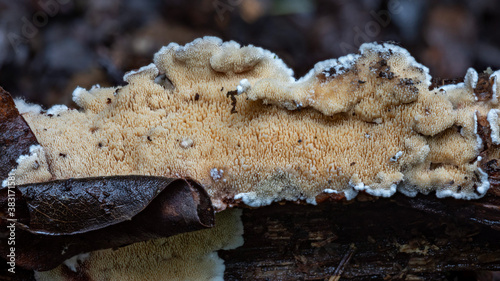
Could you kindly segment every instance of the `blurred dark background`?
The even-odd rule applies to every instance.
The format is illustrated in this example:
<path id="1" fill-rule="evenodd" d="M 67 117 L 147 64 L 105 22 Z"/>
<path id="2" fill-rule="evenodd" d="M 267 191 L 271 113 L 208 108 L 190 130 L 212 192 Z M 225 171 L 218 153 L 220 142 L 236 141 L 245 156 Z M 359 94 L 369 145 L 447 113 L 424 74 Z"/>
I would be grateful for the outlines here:
<path id="1" fill-rule="evenodd" d="M 124 72 L 150 63 L 155 52 L 162 46 L 172 42 L 183 44 L 205 35 L 212 35 L 246 44 L 261 46 L 274 52 L 295 70 L 295 77 L 303 76 L 316 62 L 355 52 L 361 43 L 376 41 L 393 41 L 408 49 L 417 60 L 429 67 L 432 75 L 443 78 L 463 77 L 468 67 L 473 67 L 480 71 L 490 66 L 494 69 L 500 68 L 500 1 L 490 0 L 463 1 L 381 0 L 319 0 L 315 1 L 293 0 L 203 0 L 193 1 L 173 0 L 169 1 L 117 0 L 0 0 L 0 85 L 15 96 L 23 96 L 29 101 L 49 105 L 58 103 L 71 104 L 71 93 L 76 86 L 89 87 L 95 84 L 103 86 L 121 85 Z"/>

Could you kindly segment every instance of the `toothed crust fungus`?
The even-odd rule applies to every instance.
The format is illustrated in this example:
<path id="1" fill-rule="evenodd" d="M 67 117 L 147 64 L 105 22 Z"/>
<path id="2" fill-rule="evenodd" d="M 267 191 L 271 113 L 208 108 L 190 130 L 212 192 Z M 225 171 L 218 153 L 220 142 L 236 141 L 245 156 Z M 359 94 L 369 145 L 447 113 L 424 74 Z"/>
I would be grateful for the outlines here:
<path id="1" fill-rule="evenodd" d="M 227 200 L 240 199 L 249 206 L 260 206 L 283 200 L 303 200 L 314 205 L 316 196 L 323 192 L 342 193 L 350 200 L 361 190 L 376 196 L 389 197 L 398 190 L 409 196 L 436 191 L 437 196 L 470 199 L 482 197 L 489 187 L 488 176 L 477 166 L 482 143 L 477 131 L 478 118 L 487 117 L 492 126 L 493 143 L 498 143 L 497 71 L 491 75 L 494 96 L 489 100 L 477 101 L 474 91 L 479 75 L 470 68 L 463 83 L 430 89 L 431 79 L 427 68 L 416 62 L 405 49 L 391 44 L 362 44 L 359 53 L 318 63 L 305 77 L 295 80 L 292 71 L 273 53 L 251 45 L 242 47 L 236 41 L 224 42 L 214 37 L 205 37 L 183 46 L 173 43 L 163 48 L 155 55 L 154 63 L 125 75 L 126 87 L 76 89 L 72 97 L 81 110 L 57 108 L 52 115 L 27 109 L 23 115 L 33 130 L 41 146 L 19 161 L 17 184 L 64 178 L 133 174 L 190 177 L 200 182 L 206 188 L 218 210 L 225 209 Z M 37 170 L 31 164 L 35 158 L 39 159 Z"/>

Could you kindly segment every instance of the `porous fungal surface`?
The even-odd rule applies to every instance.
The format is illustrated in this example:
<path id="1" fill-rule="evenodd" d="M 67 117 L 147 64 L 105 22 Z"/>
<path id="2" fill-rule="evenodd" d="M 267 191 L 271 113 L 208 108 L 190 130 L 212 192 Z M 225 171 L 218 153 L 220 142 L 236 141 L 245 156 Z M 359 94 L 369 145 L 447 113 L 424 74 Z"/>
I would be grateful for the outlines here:
<path id="1" fill-rule="evenodd" d="M 251 45 L 242 47 L 236 41 L 224 42 L 214 37 L 203 37 L 183 46 L 173 43 L 163 48 L 154 56 L 154 63 L 125 75 L 126 87 L 75 89 L 73 99 L 82 108 L 67 110 L 61 107 L 41 114 L 19 101 L 20 109 L 25 108 L 24 117 L 34 131 L 42 148 L 33 148 L 33 154 L 20 160 L 16 178 L 18 184 L 76 177 L 135 174 L 193 178 L 205 186 L 218 210 L 226 208 L 227 202 L 236 199 L 255 207 L 283 200 L 303 200 L 314 205 L 316 196 L 324 192 L 344 194 L 347 199 L 353 199 L 360 190 L 372 195 L 388 197 L 398 190 L 409 196 L 436 191 L 436 196 L 474 199 L 483 196 L 489 188 L 488 176 L 478 167 L 479 153 L 483 144 L 477 133 L 477 119 L 484 116 L 492 125 L 492 139 L 498 144 L 498 72 L 492 73 L 490 81 L 494 81 L 491 99 L 480 99 L 474 94 L 479 74 L 470 68 L 463 83 L 432 88 L 428 69 L 419 63 L 403 48 L 389 44 L 363 43 L 358 53 L 317 63 L 307 75 L 296 81 L 291 70 L 273 53 Z"/>

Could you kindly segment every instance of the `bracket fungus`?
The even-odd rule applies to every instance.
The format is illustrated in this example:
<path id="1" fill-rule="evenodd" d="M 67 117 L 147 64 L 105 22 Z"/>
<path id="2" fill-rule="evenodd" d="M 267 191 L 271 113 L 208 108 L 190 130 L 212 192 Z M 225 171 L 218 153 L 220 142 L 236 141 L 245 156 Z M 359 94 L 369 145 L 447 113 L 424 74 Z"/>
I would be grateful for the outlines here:
<path id="1" fill-rule="evenodd" d="M 490 187 L 490 174 L 485 168 L 491 159 L 498 158 L 500 142 L 498 116 L 500 109 L 497 98 L 499 72 L 478 74 L 474 69 L 469 69 L 462 83 L 434 86 L 428 68 L 418 63 L 404 48 L 386 43 L 370 43 L 361 45 L 359 53 L 317 63 L 309 73 L 300 79 L 295 79 L 292 70 L 272 52 L 251 45 L 243 47 L 233 41 L 226 42 L 214 37 L 203 37 L 183 46 L 173 43 L 161 49 L 154 57 L 154 62 L 124 76 L 127 85 L 122 87 L 77 89 L 73 92 L 73 100 L 81 109 L 56 106 L 46 111 L 17 99 L 16 106 L 36 137 L 37 143 L 17 159 L 17 164 L 13 166 L 16 185 L 74 178 L 123 175 L 145 175 L 192 179 L 204 186 L 217 212 L 236 205 L 258 207 L 280 201 L 298 201 L 315 204 L 326 194 L 351 200 L 361 191 L 374 196 L 391 197 L 397 190 L 409 197 L 434 192 L 437 197 L 453 197 L 459 199 L 476 199 L 484 196 Z"/>

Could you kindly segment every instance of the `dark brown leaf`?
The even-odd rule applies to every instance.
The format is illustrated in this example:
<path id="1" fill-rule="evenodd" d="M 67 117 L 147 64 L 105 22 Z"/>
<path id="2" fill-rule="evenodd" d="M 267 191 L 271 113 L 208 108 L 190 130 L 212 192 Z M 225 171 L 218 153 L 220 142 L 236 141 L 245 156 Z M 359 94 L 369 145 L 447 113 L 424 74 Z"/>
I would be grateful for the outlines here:
<path id="1" fill-rule="evenodd" d="M 20 155 L 27 154 L 30 146 L 38 144 L 37 139 L 24 119 L 19 113 L 10 94 L 1 87 L 0 88 L 0 167 L 0 180 L 6 179 L 10 171 L 17 166 L 16 159 L 18 159 Z"/>
<path id="2" fill-rule="evenodd" d="M 16 203 L 16 211 L 29 210 L 29 218 L 17 216 L 16 233 L 16 264 L 20 267 L 37 270 L 50 270 L 65 260 L 77 254 L 101 249 L 118 247 L 141 241 L 212 227 L 214 223 L 214 212 L 208 195 L 200 185 L 191 180 L 144 176 L 114 176 L 58 181 L 20 186 L 19 191 L 23 195 Z M 2 212 L 2 230 L 5 233 L 7 192 L 4 188 L 0 193 Z M 0 254 L 5 257 L 8 253 L 7 239 L 3 238 L 0 245 Z M 60 199 L 67 195 L 68 199 Z M 7 237 L 6 233 L 1 237 Z"/>
<path id="3" fill-rule="evenodd" d="M 160 177 L 122 176 L 105 177 L 61 180 L 17 186 L 27 203 L 30 214 L 30 222 L 22 227 L 32 233 L 55 235 L 77 234 L 99 229 L 128 220 L 144 209 L 150 201 L 175 179 L 168 179 Z"/>

